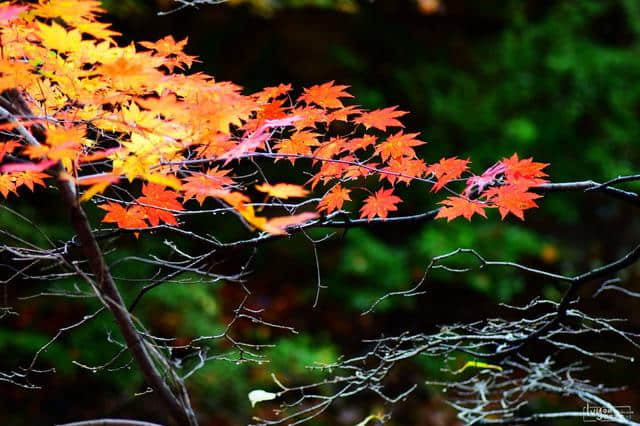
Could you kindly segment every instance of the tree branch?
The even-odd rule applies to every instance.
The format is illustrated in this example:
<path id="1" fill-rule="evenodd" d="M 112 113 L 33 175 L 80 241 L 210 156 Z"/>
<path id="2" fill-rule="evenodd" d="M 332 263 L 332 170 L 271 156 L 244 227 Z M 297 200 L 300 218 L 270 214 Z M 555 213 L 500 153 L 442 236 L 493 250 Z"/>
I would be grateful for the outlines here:
<path id="1" fill-rule="evenodd" d="M 116 426 L 161 426 L 160 424 L 143 421 L 124 419 L 104 418 L 106 419 L 100 419 L 81 421 L 61 424 L 57 424 L 57 426 L 105 426 L 109 425 Z"/>
<path id="2" fill-rule="evenodd" d="M 143 339 L 138 333 L 107 265 L 100 247 L 93 233 L 88 219 L 77 198 L 75 186 L 67 179 L 62 178 L 64 170 L 60 163 L 55 168 L 57 184 L 65 204 L 69 210 L 72 224 L 95 279 L 99 286 L 99 295 L 113 316 L 146 381 L 152 389 L 158 393 L 168 408 L 172 416 L 181 425 L 197 425 L 197 421 L 187 399 L 180 401 L 161 377 Z M 15 119 L 12 112 L 0 106 L 0 117 L 16 123 L 16 129 L 29 145 L 40 145 L 36 137 Z M 16 109 L 18 113 L 31 114 L 23 100 L 17 90 L 12 89 L 8 91 L 12 98 L 11 103 Z M 44 136 L 44 130 L 36 126 L 32 126 L 37 128 Z"/>

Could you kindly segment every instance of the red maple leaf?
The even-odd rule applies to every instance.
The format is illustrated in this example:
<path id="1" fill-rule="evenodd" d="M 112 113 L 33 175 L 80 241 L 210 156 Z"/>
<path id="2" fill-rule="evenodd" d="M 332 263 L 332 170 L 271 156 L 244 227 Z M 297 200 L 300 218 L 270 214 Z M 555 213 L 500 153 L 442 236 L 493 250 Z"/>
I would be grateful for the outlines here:
<path id="1" fill-rule="evenodd" d="M 164 186 L 156 184 L 148 184 L 143 186 L 142 190 L 143 196 L 137 198 L 137 201 L 143 204 L 148 219 L 152 226 L 157 226 L 161 221 L 173 225 L 177 225 L 177 221 L 174 215 L 170 210 L 180 211 L 184 210 L 183 206 L 177 199 L 178 193 L 166 190 Z M 148 207 L 154 206 L 159 208 Z"/>
<path id="2" fill-rule="evenodd" d="M 361 218 L 367 217 L 369 221 L 374 217 L 387 218 L 388 212 L 397 210 L 396 204 L 400 203 L 402 200 L 393 194 L 393 188 L 385 189 L 381 187 L 375 194 L 371 195 L 365 199 L 364 204 L 360 210 L 361 214 Z"/>
<path id="3" fill-rule="evenodd" d="M 260 112 L 259 118 L 267 120 L 270 119 L 276 119 L 283 118 L 287 116 L 286 108 L 282 108 L 286 101 L 285 99 L 274 99 L 274 100 L 264 105 Z"/>

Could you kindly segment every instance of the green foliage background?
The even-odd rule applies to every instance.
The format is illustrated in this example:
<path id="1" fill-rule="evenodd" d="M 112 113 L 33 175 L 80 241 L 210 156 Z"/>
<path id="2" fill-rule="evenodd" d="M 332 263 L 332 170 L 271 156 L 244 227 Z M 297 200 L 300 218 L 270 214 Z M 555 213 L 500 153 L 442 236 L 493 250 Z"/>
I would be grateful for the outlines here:
<path id="1" fill-rule="evenodd" d="M 421 152 L 429 163 L 446 156 L 470 157 L 477 174 L 513 152 L 550 164 L 548 171 L 554 181 L 601 180 L 637 172 L 640 161 L 640 3 L 633 0 L 532 1 L 443 1 L 440 12 L 423 16 L 410 1 L 338 2 L 301 1 L 208 6 L 160 17 L 153 15 L 166 2 L 105 1 L 117 29 L 132 40 L 154 40 L 168 34 L 190 38 L 188 52 L 202 57 L 201 67 L 219 80 L 231 80 L 251 90 L 288 81 L 298 88 L 331 80 L 350 85 L 357 102 L 368 108 L 397 105 L 411 113 L 405 121 L 409 130 L 420 131 L 428 144 Z M 189 380 L 204 424 L 245 424 L 259 411 L 250 409 L 246 395 L 253 388 L 272 388 L 271 372 L 288 383 L 303 383 L 319 376 L 303 366 L 334 361 L 339 354 L 362 351 L 359 339 L 410 329 L 426 332 L 444 323 L 493 316 L 498 302 L 524 303 L 537 295 L 557 299 L 563 288 L 509 271 L 492 269 L 454 275 L 440 271 L 430 276 L 427 294 L 414 298 L 392 298 L 379 305 L 373 315 L 359 315 L 385 292 L 409 288 L 421 278 L 429 259 L 459 247 L 474 248 L 488 258 L 520 262 L 564 273 L 575 273 L 620 255 L 640 232 L 637 211 L 594 194 L 548 194 L 540 209 L 529 213 L 526 224 L 516 220 L 458 221 L 351 230 L 319 246 L 321 281 L 329 287 L 321 291 L 318 308 L 311 309 L 316 291 L 316 269 L 311 247 L 300 239 L 272 244 L 260 250 L 248 284 L 269 319 L 296 326 L 300 336 L 250 325 L 238 331 L 245 339 L 277 345 L 264 351 L 270 363 L 254 365 L 214 360 Z M 104 337 L 115 328 L 107 315 L 102 316 L 53 345 L 41 358 L 42 365 L 56 367 L 57 375 L 42 375 L 43 391 L 22 391 L 1 385 L 3 424 L 44 424 L 117 414 L 163 422 L 162 415 L 150 396 L 133 396 L 144 389 L 135 369 L 125 365 L 116 371 L 92 374 L 70 363 L 73 359 L 91 366 L 105 362 L 115 349 Z M 238 297 L 231 283 L 194 283 L 185 275 L 175 284 L 162 286 L 149 294 L 137 314 L 161 335 L 193 336 L 218 334 L 224 327 Z M 97 308 L 97 303 L 51 299 L 14 299 L 45 290 L 35 283 L 7 290 L 21 317 L 0 320 L 1 368 L 23 365 L 58 328 Z M 44 200 L 34 197 L 18 204 L 13 198 L 8 205 L 38 222 L 55 241 L 70 236 L 65 216 L 52 197 L 46 209 L 35 207 Z M 431 424 L 426 411 L 441 410 L 451 423 L 453 416 L 427 388 L 405 405 L 395 424 Z M 330 417 L 352 425 L 380 407 L 366 397 L 341 406 L 317 424 L 332 424 Z M 111 262 L 129 254 L 162 251 L 161 238 L 125 241 L 124 251 L 110 255 Z M 406 191 L 405 212 L 432 209 L 436 199 L 425 191 Z M 8 231 L 33 238 L 32 226 L 0 208 L 0 224 Z M 597 308 L 640 323 L 632 305 L 606 300 Z M 431 378 L 438 375 L 442 360 L 420 359 L 414 367 L 418 373 Z M 142 277 L 149 271 L 123 261 L 115 270 L 117 275 Z M 597 365 L 596 375 L 629 381 L 620 367 Z M 624 278 L 638 287 L 639 269 L 635 268 Z M 137 291 L 134 285 L 121 283 L 129 301 Z M 451 265 L 468 267 L 474 260 L 460 256 Z M 627 403 L 640 402 L 637 392 L 624 394 Z M 55 288 L 70 288 L 74 282 L 59 282 Z M 222 354 L 229 348 L 214 345 L 212 350 Z M 222 230 L 232 239 L 238 230 Z M 40 414 L 26 417 L 35 406 Z"/>

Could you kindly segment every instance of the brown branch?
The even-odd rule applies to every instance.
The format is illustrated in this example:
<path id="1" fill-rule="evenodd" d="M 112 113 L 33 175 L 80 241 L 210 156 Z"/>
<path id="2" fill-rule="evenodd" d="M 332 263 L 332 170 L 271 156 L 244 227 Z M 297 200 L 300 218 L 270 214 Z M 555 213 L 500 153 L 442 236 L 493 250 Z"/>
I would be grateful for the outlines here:
<path id="1" fill-rule="evenodd" d="M 59 164 L 54 168 L 58 187 L 61 192 L 63 200 L 70 212 L 71 222 L 95 279 L 99 286 L 99 296 L 103 301 L 113 316 L 147 383 L 161 398 L 167 406 L 173 418 L 181 425 L 197 425 L 197 420 L 186 398 L 178 399 L 160 375 L 144 341 L 137 331 L 104 258 L 102 251 L 93 233 L 88 219 L 77 198 L 75 186 L 67 179 L 61 177 L 64 171 L 63 166 Z M 16 129 L 29 145 L 39 145 L 37 138 L 13 117 L 13 113 L 0 105 L 0 114 L 5 118 L 16 123 Z M 28 108 L 17 91 L 12 90 L 4 93 L 11 93 L 13 98 L 11 103 L 19 113 L 32 113 L 23 109 Z M 181 388 L 180 393 L 186 393 Z"/>
<path id="2" fill-rule="evenodd" d="M 59 426 L 105 426 L 109 425 L 114 426 L 161 426 L 160 424 L 143 421 L 124 419 L 104 418 L 106 419 L 99 419 L 82 421 L 60 424 L 56 425 Z"/>
<path id="3" fill-rule="evenodd" d="M 545 193 L 549 192 L 582 191 L 586 192 L 591 191 L 597 191 L 632 204 L 636 206 L 640 206 L 640 195 L 637 193 L 607 186 L 614 183 L 623 182 L 626 180 L 619 178 L 616 180 L 612 180 L 601 184 L 592 180 L 561 183 L 552 183 L 544 184 L 531 188 L 532 191 Z"/>
<path id="4" fill-rule="evenodd" d="M 148 384 L 159 394 L 168 407 L 172 415 L 180 424 L 193 425 L 197 423 L 190 407 L 185 407 L 176 397 L 161 377 L 156 368 L 141 337 L 136 330 L 134 323 L 126 308 L 108 267 L 101 250 L 93 234 L 88 220 L 76 196 L 75 189 L 68 180 L 58 179 L 58 185 L 65 203 L 70 210 L 71 220 L 91 270 L 100 286 L 100 292 L 115 319 L 124 338 Z"/>

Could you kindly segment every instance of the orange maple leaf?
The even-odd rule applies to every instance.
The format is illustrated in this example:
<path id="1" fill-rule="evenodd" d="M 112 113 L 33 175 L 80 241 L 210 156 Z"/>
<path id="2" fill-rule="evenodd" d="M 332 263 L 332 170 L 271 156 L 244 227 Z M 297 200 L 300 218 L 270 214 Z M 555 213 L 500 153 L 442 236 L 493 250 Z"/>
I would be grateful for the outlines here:
<path id="1" fill-rule="evenodd" d="M 533 162 L 531 158 L 519 160 L 517 153 L 515 153 L 509 158 L 504 158 L 502 161 L 505 167 L 505 176 L 508 183 L 516 185 L 536 186 L 548 182 L 543 177 L 548 175 L 541 170 L 548 166 L 548 164 L 544 163 Z"/>
<path id="2" fill-rule="evenodd" d="M 137 43 L 148 49 L 156 51 L 158 55 L 162 56 L 177 55 L 181 54 L 188 41 L 188 37 L 180 41 L 176 42 L 172 35 L 168 35 L 163 38 L 155 42 L 143 41 Z"/>
<path id="3" fill-rule="evenodd" d="M 403 156 L 415 158 L 416 154 L 412 147 L 425 144 L 425 142 L 415 139 L 420 133 L 412 133 L 404 134 L 403 131 L 399 131 L 399 132 L 388 137 L 387 140 L 381 143 L 376 147 L 376 151 L 381 157 L 385 161 L 390 158 L 395 158 Z"/>
<path id="4" fill-rule="evenodd" d="M 0 79 L 0 91 L 17 87 L 28 87 L 33 85 L 37 79 L 32 72 L 33 65 L 12 59 L 4 59 L 0 58 L 0 75 L 3 75 Z"/>
<path id="5" fill-rule="evenodd" d="M 178 99 L 174 93 L 164 93 L 160 96 L 156 97 L 139 97 L 135 99 L 135 103 L 148 110 L 153 112 L 152 117 L 162 114 L 165 117 L 176 117 L 185 114 L 185 109 L 189 106 Z M 128 109 L 128 112 L 134 109 L 132 104 Z M 137 121 L 133 121 L 138 125 Z"/>
<path id="6" fill-rule="evenodd" d="M 256 189 L 269 195 L 278 198 L 285 199 L 299 197 L 304 197 L 310 192 L 301 186 L 292 184 L 283 183 L 279 183 L 275 185 L 271 185 L 267 183 L 262 183 L 264 184 L 254 186 Z"/>
<path id="7" fill-rule="evenodd" d="M 297 107 L 292 110 L 292 114 L 302 117 L 294 123 L 294 127 L 298 130 L 301 130 L 307 128 L 312 128 L 316 126 L 316 123 L 320 123 L 327 122 L 328 118 L 325 110 L 311 106 L 306 106 L 302 107 Z"/>
<path id="8" fill-rule="evenodd" d="M 225 190 L 220 190 L 212 192 L 212 196 L 222 200 L 229 205 L 235 209 L 241 211 L 247 208 L 253 208 L 253 206 L 246 206 L 250 201 L 249 197 L 244 194 L 240 192 Z"/>
<path id="9" fill-rule="evenodd" d="M 81 177 L 75 180 L 76 184 L 83 186 L 89 186 L 91 187 L 84 191 L 82 195 L 79 199 L 82 202 L 86 201 L 92 198 L 95 194 L 99 193 L 103 193 L 111 184 L 119 181 L 121 179 L 117 176 L 110 174 L 100 174 L 100 175 L 85 177 Z M 72 176 L 69 178 L 73 180 Z"/>
<path id="10" fill-rule="evenodd" d="M 343 152 L 346 151 L 354 154 L 357 150 L 367 150 L 369 146 L 375 145 L 377 140 L 375 136 L 368 134 L 366 134 L 359 138 L 348 139 L 343 145 Z"/>
<path id="11" fill-rule="evenodd" d="M 478 214 L 486 218 L 486 214 L 484 210 L 486 206 L 479 202 L 462 197 L 456 196 L 451 196 L 439 203 L 444 206 L 440 208 L 435 218 L 446 218 L 448 222 L 460 216 L 462 216 L 470 221 L 473 214 Z"/>
<path id="12" fill-rule="evenodd" d="M 386 189 L 380 188 L 375 194 L 371 195 L 365 199 L 364 204 L 360 210 L 361 214 L 361 218 L 367 217 L 369 221 L 374 217 L 387 218 L 388 212 L 397 210 L 396 204 L 400 203 L 402 200 L 393 194 L 393 188 Z"/>
<path id="13" fill-rule="evenodd" d="M 361 177 L 366 177 L 375 172 L 372 169 L 378 168 L 378 164 L 373 162 L 368 162 L 365 164 L 349 164 L 344 171 L 342 179 L 345 180 L 353 180 L 357 179 Z M 356 161 L 358 160 L 350 156 L 343 157 L 343 161 Z"/>
<path id="14" fill-rule="evenodd" d="M 538 207 L 534 200 L 542 197 L 541 195 L 529 192 L 527 192 L 528 186 L 512 185 L 503 185 L 505 186 L 493 187 L 483 193 L 489 200 L 498 207 L 502 220 L 510 213 L 524 221 L 524 215 L 523 210 Z"/>
<path id="15" fill-rule="evenodd" d="M 7 198 L 10 192 L 16 193 L 15 179 L 12 174 L 6 173 L 2 173 L 0 176 L 0 194 L 2 194 L 4 198 Z"/>
<path id="16" fill-rule="evenodd" d="M 114 88 L 120 90 L 128 90 L 144 92 L 143 88 L 148 87 L 159 86 L 164 76 L 155 66 L 157 61 L 152 57 L 143 53 L 138 53 L 134 56 L 128 57 L 121 56 L 104 63 L 98 67 L 97 71 L 110 81 Z"/>
<path id="17" fill-rule="evenodd" d="M 318 211 L 325 210 L 327 214 L 332 213 L 333 211 L 342 209 L 342 207 L 345 201 L 351 201 L 349 194 L 350 190 L 341 186 L 342 185 L 337 184 L 322 198 L 318 205 Z"/>
<path id="18" fill-rule="evenodd" d="M 286 229 L 292 227 L 301 225 L 318 217 L 318 214 L 311 212 L 306 212 L 289 216 L 278 217 L 267 220 L 263 227 L 263 230 L 276 235 L 287 234 Z"/>
<path id="19" fill-rule="evenodd" d="M 20 147 L 20 143 L 16 141 L 12 140 L 9 141 L 4 143 L 0 142 L 0 162 L 4 157 L 5 155 L 13 153 L 13 152 L 16 148 Z"/>
<path id="20" fill-rule="evenodd" d="M 197 154 L 199 158 L 218 157 L 225 154 L 236 146 L 236 143 L 226 134 L 215 131 L 215 133 L 203 135 L 204 143 L 196 148 Z"/>
<path id="21" fill-rule="evenodd" d="M 86 130 L 84 126 L 79 126 L 73 127 L 69 125 L 64 127 L 54 126 L 48 127 L 46 133 L 46 144 L 36 145 L 30 145 L 24 149 L 24 153 L 33 159 L 47 156 L 50 160 L 61 161 L 67 171 L 71 170 L 82 145 L 86 140 L 85 136 Z"/>
<path id="22" fill-rule="evenodd" d="M 106 173 L 105 174 L 93 175 L 80 177 L 76 180 L 76 184 L 84 186 L 88 186 L 97 184 L 106 183 L 111 184 L 119 181 L 121 177 Z"/>
<path id="23" fill-rule="evenodd" d="M 274 99 L 289 92 L 292 88 L 291 84 L 279 84 L 281 85 L 270 87 L 266 87 L 260 91 L 252 95 L 259 103 L 264 103 L 270 100 L 270 99 Z"/>
<path id="24" fill-rule="evenodd" d="M 329 159 L 333 157 L 339 153 L 344 150 L 344 145 L 346 141 L 343 137 L 331 137 L 330 139 L 319 146 L 313 153 L 314 157 L 317 157 L 323 159 Z M 313 164 L 315 164 L 317 160 L 313 160 Z"/>
<path id="25" fill-rule="evenodd" d="M 171 34 L 155 42 L 144 41 L 137 43 L 144 47 L 155 51 L 156 52 L 154 56 L 166 57 L 164 64 L 168 68 L 171 73 L 175 67 L 183 69 L 182 64 L 183 64 L 190 68 L 193 62 L 197 61 L 195 56 L 188 55 L 182 52 L 188 41 L 188 37 L 180 41 L 176 42 Z M 171 59 L 167 58 L 171 56 Z"/>
<path id="26" fill-rule="evenodd" d="M 314 103 L 325 108 L 342 108 L 343 105 L 339 98 L 344 97 L 354 97 L 344 90 L 350 86 L 344 85 L 334 85 L 335 80 L 319 85 L 315 85 L 309 88 L 304 89 L 304 94 L 299 97 L 298 101 L 302 100 L 308 105 Z"/>
<path id="27" fill-rule="evenodd" d="M 16 188 L 17 188 L 23 185 L 28 187 L 32 191 L 34 191 L 34 185 L 39 185 L 43 187 L 47 187 L 45 183 L 42 179 L 50 178 L 50 176 L 44 173 L 39 172 L 35 171 L 26 170 L 15 175 L 15 184 Z"/>
<path id="28" fill-rule="evenodd" d="M 326 115 L 329 122 L 336 121 L 342 121 L 347 122 L 350 115 L 361 114 L 362 110 L 357 106 L 353 105 L 351 105 L 335 110 Z"/>
<path id="29" fill-rule="evenodd" d="M 293 133 L 289 139 L 281 140 L 274 145 L 274 150 L 281 154 L 310 155 L 312 154 L 311 147 L 321 145 L 317 138 L 320 134 L 304 130 Z M 297 159 L 297 157 L 286 157 L 293 165 Z"/>
<path id="30" fill-rule="evenodd" d="M 380 174 L 380 180 L 387 179 L 391 185 L 394 185 L 396 181 L 405 183 L 408 185 L 412 179 L 422 177 L 427 171 L 427 167 L 424 161 L 420 159 L 414 159 L 406 157 L 399 157 L 389 160 L 387 168 L 386 166 Z"/>
<path id="31" fill-rule="evenodd" d="M 432 173 L 438 181 L 431 187 L 431 191 L 436 192 L 440 190 L 445 185 L 452 180 L 461 176 L 464 171 L 466 171 L 469 160 L 464 160 L 454 157 L 452 158 L 444 158 L 428 167 L 427 173 Z"/>
<path id="32" fill-rule="evenodd" d="M 376 128 L 386 133 L 387 127 L 405 127 L 397 118 L 405 115 L 409 112 L 397 110 L 398 106 L 393 106 L 387 108 L 374 110 L 369 112 L 365 112 L 351 121 L 357 124 L 363 124 L 367 129 L 372 128 Z"/>
<path id="33" fill-rule="evenodd" d="M 83 154 L 78 157 L 78 161 L 82 163 L 86 163 L 101 160 L 110 156 L 122 150 L 122 148 L 118 147 L 116 148 L 112 148 L 104 150 L 98 151 L 88 154 Z"/>
<path id="34" fill-rule="evenodd" d="M 351 166 L 345 162 L 351 161 L 355 161 L 355 157 L 347 156 L 347 157 L 343 157 L 341 162 L 329 161 L 325 161 L 320 164 L 322 164 L 319 172 L 314 175 L 307 183 L 311 183 L 311 188 L 314 189 L 317 184 L 322 181 L 324 183 L 334 179 L 340 178 Z"/>
<path id="35" fill-rule="evenodd" d="M 227 186 L 233 184 L 233 179 L 228 176 L 230 170 L 225 169 L 220 170 L 216 167 L 208 170 L 206 173 L 201 173 L 193 174 L 185 179 L 181 189 L 185 192 L 184 197 L 185 201 L 195 197 L 199 204 L 202 205 L 205 199 L 210 196 L 216 196 L 220 192 L 216 192 L 222 190 Z"/>
<path id="36" fill-rule="evenodd" d="M 102 222 L 109 223 L 116 223 L 119 228 L 145 228 L 149 225 L 145 222 L 146 214 L 145 209 L 141 206 L 136 205 L 129 208 L 126 208 L 117 203 L 109 202 L 110 203 L 99 205 L 98 207 L 108 212 L 102 220 Z"/>

